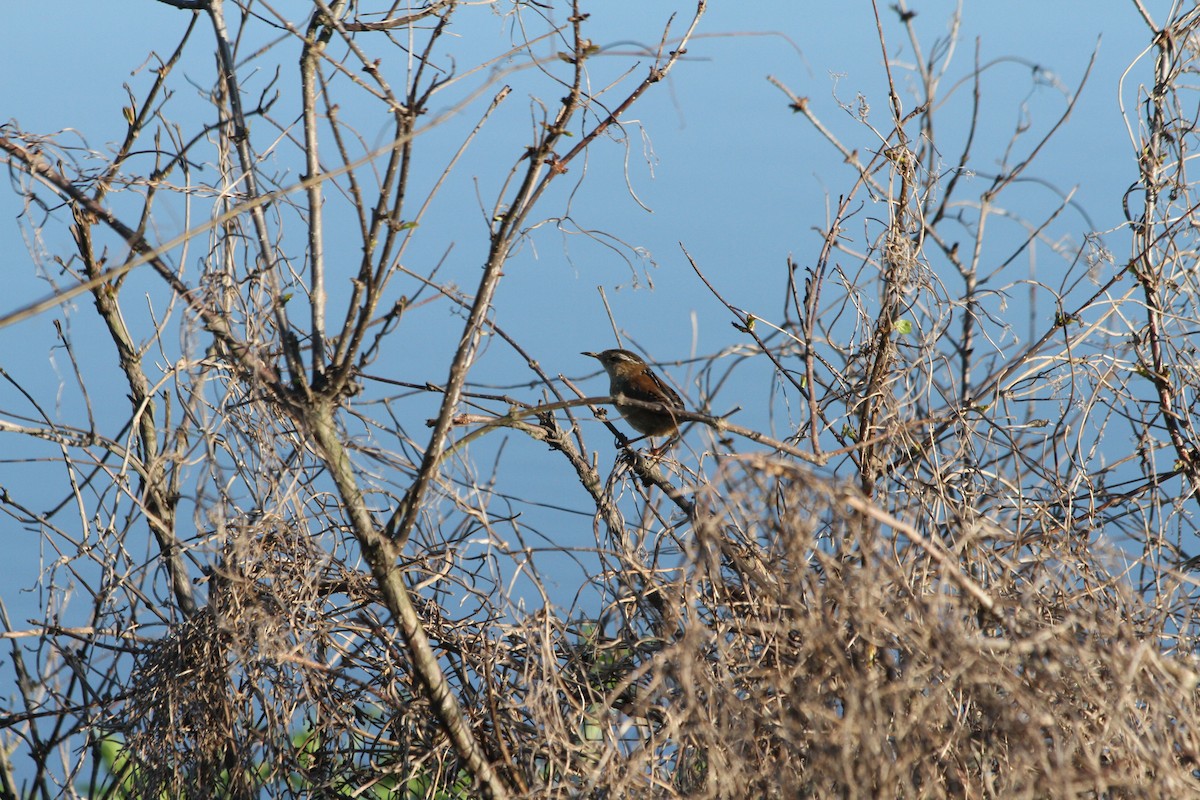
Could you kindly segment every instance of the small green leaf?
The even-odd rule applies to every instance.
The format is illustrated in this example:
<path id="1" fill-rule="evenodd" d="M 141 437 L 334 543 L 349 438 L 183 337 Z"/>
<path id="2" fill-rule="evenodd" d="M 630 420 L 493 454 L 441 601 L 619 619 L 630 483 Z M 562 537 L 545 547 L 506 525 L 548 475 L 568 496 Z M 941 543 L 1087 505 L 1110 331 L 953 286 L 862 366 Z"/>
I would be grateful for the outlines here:
<path id="1" fill-rule="evenodd" d="M 583 740 L 589 742 L 599 742 L 604 740 L 604 728 L 601 723 L 600 716 L 603 712 L 605 708 L 600 704 L 594 703 L 589 705 L 585 711 L 585 715 L 580 734 Z"/>
<path id="2" fill-rule="evenodd" d="M 895 329 L 900 335 L 904 335 L 906 336 L 912 333 L 913 326 L 910 320 L 904 319 L 900 319 L 895 322 Z"/>

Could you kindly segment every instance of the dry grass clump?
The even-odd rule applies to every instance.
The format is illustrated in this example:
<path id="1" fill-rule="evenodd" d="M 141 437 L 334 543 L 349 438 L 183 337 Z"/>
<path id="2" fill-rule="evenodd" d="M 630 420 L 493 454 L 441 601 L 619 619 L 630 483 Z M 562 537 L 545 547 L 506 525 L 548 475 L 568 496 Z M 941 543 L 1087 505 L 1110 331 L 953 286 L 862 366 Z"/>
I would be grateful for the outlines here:
<path id="1" fill-rule="evenodd" d="M 1188 797 L 1200 792 L 1197 694 L 1182 601 L 1171 607 L 1165 582 L 1152 607 L 1084 547 L 1070 555 L 1022 546 L 994 525 L 988 539 L 948 524 L 884 526 L 847 492 L 793 464 L 765 459 L 734 461 L 697 498 L 697 515 L 634 545 L 616 542 L 600 580 L 611 600 L 600 618 L 565 620 L 548 607 L 502 624 L 451 620 L 422 604 L 476 735 L 519 796 L 621 798 L 970 797 Z M 206 610 L 146 652 L 117 726 L 138 762 L 139 791 L 189 794 L 217 786 L 224 796 L 298 796 L 314 791 L 361 792 L 372 786 L 469 797 L 474 790 L 433 719 L 394 633 L 388 646 L 374 644 L 388 627 L 372 590 L 331 580 L 334 568 L 284 525 L 266 524 L 233 537 L 251 550 L 228 554 Z"/>
<path id="2" fill-rule="evenodd" d="M 130 797 L 249 798 L 254 797 L 389 796 L 389 792 L 447 789 L 450 797 L 470 797 L 472 791 L 415 675 L 403 641 L 370 578 L 328 554 L 317 538 L 296 522 L 266 516 L 229 531 L 221 563 L 207 578 L 208 605 L 141 649 L 125 695 L 103 724 L 122 748 L 113 784 Z M 495 651 L 508 654 L 507 646 L 489 645 L 477 619 L 456 620 L 443 616 L 435 602 L 419 603 L 426 623 L 445 651 L 454 653 L 466 683 L 478 657 L 486 664 Z M 489 735 L 481 712 L 478 736 Z M 479 697 L 469 685 L 463 696 Z"/>
<path id="3" fill-rule="evenodd" d="M 628 556 L 624 567 L 643 585 L 625 604 L 638 608 L 625 622 L 626 636 L 606 643 L 614 673 L 594 677 L 591 685 L 608 687 L 604 749 L 579 732 L 594 729 L 600 697 L 576 706 L 575 786 L 587 796 L 711 798 L 880 797 L 1191 797 L 1200 791 L 1196 676 L 1189 653 L 1162 654 L 1174 624 L 1166 611 L 1149 607 L 1085 551 L 1066 560 L 996 539 L 968 541 L 944 525 L 938 543 L 921 547 L 852 510 L 832 487 L 793 465 L 761 461 L 733 469 L 703 497 L 693 536 L 682 535 L 686 557 L 675 571 Z M 958 569 L 996 602 L 991 613 L 959 588 L 963 578 L 949 579 L 946 569 Z M 941 566 L 926 551 L 931 545 L 970 554 Z"/>
<path id="4" fill-rule="evenodd" d="M 305 746 L 312 720 L 321 719 L 322 732 L 336 740 L 359 697 L 347 698 L 322 664 L 345 631 L 334 631 L 327 609 L 332 566 L 313 540 L 283 520 L 263 517 L 230 532 L 220 565 L 206 580 L 210 602 L 191 618 L 172 627 L 168 634 L 142 649 L 125 697 L 106 726 L 124 742 L 123 760 L 129 770 L 119 783 L 134 796 L 253 797 L 257 786 L 300 776 L 310 783 L 320 767 L 317 748 Z M 364 587 L 343 582 L 337 588 L 348 595 L 360 594 Z"/>

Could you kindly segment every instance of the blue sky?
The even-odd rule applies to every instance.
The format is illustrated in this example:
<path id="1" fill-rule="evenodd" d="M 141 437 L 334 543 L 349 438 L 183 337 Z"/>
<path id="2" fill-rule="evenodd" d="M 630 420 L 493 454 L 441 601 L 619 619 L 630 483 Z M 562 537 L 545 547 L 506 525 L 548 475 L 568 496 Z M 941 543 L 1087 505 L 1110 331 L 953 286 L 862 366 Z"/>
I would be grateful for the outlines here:
<path id="1" fill-rule="evenodd" d="M 686 59 L 625 118 L 626 140 L 599 141 L 585 168 L 579 161 L 540 206 L 547 218 L 571 211 L 566 232 L 551 222 L 538 229 L 511 261 L 497 299 L 497 322 L 529 348 L 548 371 L 579 379 L 594 373 L 594 364 L 578 354 L 614 344 L 597 287 L 604 287 L 619 325 L 660 362 L 684 394 L 694 398 L 686 359 L 741 342 L 723 309 L 696 278 L 679 248 L 682 243 L 728 300 L 768 320 L 779 316 L 787 257 L 807 266 L 816 256 L 829 207 L 854 174 L 766 79 L 771 74 L 808 99 L 816 113 L 851 146 L 866 151 L 878 144 L 840 105 L 864 96 L 875 128 L 888 128 L 886 83 L 869 3 L 752 2 L 713 2 Z M 1015 0 L 967 3 L 948 81 L 968 76 L 978 42 L 981 62 L 1003 59 L 984 79 L 985 106 L 975 151 L 981 172 L 998 167 L 1015 128 L 1028 122 L 1033 128 L 1017 145 L 1018 157 L 1058 117 L 1097 47 L 1097 63 L 1071 120 L 1039 159 L 1032 173 L 1065 192 L 1077 187 L 1076 202 L 1087 214 L 1068 213 L 1056 225 L 1054 235 L 1077 238 L 1114 229 L 1122 222 L 1121 195 L 1136 176 L 1135 154 L 1119 110 L 1119 80 L 1151 38 L 1131 3 Z M 14 0 L 5 6 L 9 40 L 0 52 L 0 116 L 25 130 L 83 137 L 93 149 L 106 149 L 124 133 L 125 83 L 138 93 L 150 80 L 142 66 L 152 50 L 164 55 L 175 45 L 188 14 L 145 0 L 115 4 Z M 423 272 L 450 249 L 442 277 L 471 292 L 483 257 L 486 204 L 529 136 L 535 94 L 547 91 L 526 71 L 508 77 L 515 89 L 433 205 L 410 259 Z M 81 413 L 49 314 L 0 330 L 1 367 L 48 400 L 51 413 L 75 421 Z M 606 49 L 591 70 L 597 87 L 630 69 L 641 76 L 649 62 L 637 50 L 657 43 L 671 4 L 614 0 L 592 5 L 592 38 Z M 446 303 L 434 303 L 417 311 L 411 327 L 370 371 L 414 383 L 443 380 L 457 317 Z M 23 240 L 18 197 L 0 191 L 0 250 L 5 256 L 1 314 L 47 294 Z M 545 483 L 547 500 L 586 511 L 586 498 L 543 448 L 516 447 L 512 490 L 530 478 Z M 202 29 L 183 68 L 195 86 L 176 81 L 172 112 L 184 121 L 208 113 L 200 95 L 212 83 L 212 62 L 197 45 L 212 38 Z M 538 396 L 512 352 L 489 344 L 474 376 L 479 388 Z M 9 559 L 0 571 L 0 586 L 29 587 L 44 554 L 32 532 L 3 529 Z M 483 53 L 501 53 L 512 40 L 511 22 L 477 6 L 461 12 L 459 32 Z M 430 181 L 479 114 L 475 106 L 422 139 L 430 170 L 415 179 Z M 939 112 L 940 133 L 952 159 L 964 133 L 970 91 L 961 88 Z M 716 410 L 743 405 L 742 424 L 768 426 L 766 383 L 754 380 L 743 394 L 731 391 Z M 924 47 L 946 34 L 954 2 L 913 3 Z M 54 480 L 55 466 L 0 462 L 0 485 L 29 492 L 31 480 Z M 294 50 L 281 51 L 279 120 L 294 119 Z M 888 46 L 896 65 L 910 62 L 913 54 L 892 11 L 881 8 Z M 590 518 L 567 515 L 536 523 L 549 535 L 590 538 Z M 80 336 L 82 358 L 112 367 L 111 342 Z M 32 597 L 4 589 L 0 593 L 17 621 L 33 615 Z M 1016 193 L 1031 209 L 1050 208 L 1055 194 L 1033 184 Z M 70 252 L 68 232 L 62 224 L 47 227 L 44 244 L 50 252 Z M 331 231 L 331 263 L 356 256 L 356 244 Z M 1057 266 L 1039 249 L 1016 269 L 1031 275 Z M 1151 76 L 1152 62 L 1141 61 L 1127 79 L 1126 96 Z M 122 404 L 126 390 L 116 384 L 95 387 L 98 400 Z M 270 73 L 257 63 L 242 78 L 261 89 Z M 257 124 L 255 146 L 266 148 L 273 133 Z M 15 393 L 2 389 L 0 410 L 19 406 Z M 23 444 L 5 437 L 0 449 L 12 459 Z M 359 128 L 366 138 L 384 135 L 367 117 Z M 588 432 L 607 453 L 607 435 L 597 426 Z M 280 174 L 298 176 L 296 166 L 280 156 Z M 602 379 L 585 384 L 594 395 L 606 392 Z M 86 319 L 90 304 L 77 300 L 75 316 Z M 896 70 L 899 87 L 911 86 L 911 76 Z M 1167 3 L 1146 3 L 1153 13 L 1166 14 Z M 681 5 L 675 31 L 686 24 L 687 7 Z M 578 229 L 605 232 L 594 238 L 578 235 Z M 1119 260 L 1121 236 L 1111 234 Z M 432 412 L 428 402 L 412 418 Z"/>

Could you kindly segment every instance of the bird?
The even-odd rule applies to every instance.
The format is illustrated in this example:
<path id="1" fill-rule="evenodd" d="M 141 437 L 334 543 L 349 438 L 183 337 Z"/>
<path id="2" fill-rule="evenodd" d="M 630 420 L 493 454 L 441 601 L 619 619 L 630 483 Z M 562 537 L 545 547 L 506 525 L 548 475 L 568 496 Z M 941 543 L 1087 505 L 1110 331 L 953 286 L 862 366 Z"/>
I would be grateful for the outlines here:
<path id="1" fill-rule="evenodd" d="M 677 393 L 653 372 L 641 357 L 625 349 L 609 349 L 597 353 L 586 351 L 580 354 L 598 359 L 610 377 L 610 393 L 614 398 L 614 404 L 626 421 L 637 431 L 647 437 L 671 435 L 677 431 L 679 422 L 675 412 L 684 410 L 684 403 Z M 622 397 L 645 402 L 662 404 L 660 409 L 652 409 L 621 402 Z"/>

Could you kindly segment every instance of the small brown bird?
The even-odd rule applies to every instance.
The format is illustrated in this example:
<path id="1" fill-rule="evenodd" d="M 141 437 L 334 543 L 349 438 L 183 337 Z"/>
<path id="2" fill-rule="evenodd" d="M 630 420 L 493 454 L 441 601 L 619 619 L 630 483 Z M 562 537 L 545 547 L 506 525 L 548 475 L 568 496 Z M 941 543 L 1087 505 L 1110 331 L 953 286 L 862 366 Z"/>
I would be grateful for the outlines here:
<path id="1" fill-rule="evenodd" d="M 634 429 L 645 436 L 663 436 L 673 434 L 678 429 L 678 421 L 674 410 L 684 410 L 684 403 L 677 393 L 663 382 L 640 357 L 629 351 L 621 349 L 610 349 L 599 352 L 582 352 L 586 356 L 596 358 L 608 373 L 610 380 L 610 394 L 644 402 L 658 402 L 663 406 L 660 411 L 615 401 L 616 408 Z"/>

